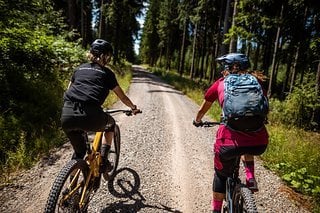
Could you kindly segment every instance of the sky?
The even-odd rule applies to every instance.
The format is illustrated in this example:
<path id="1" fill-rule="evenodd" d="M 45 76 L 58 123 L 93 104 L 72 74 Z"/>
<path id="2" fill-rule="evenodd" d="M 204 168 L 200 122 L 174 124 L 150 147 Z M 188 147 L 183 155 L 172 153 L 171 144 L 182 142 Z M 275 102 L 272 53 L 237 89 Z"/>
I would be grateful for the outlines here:
<path id="1" fill-rule="evenodd" d="M 137 16 L 137 20 L 140 24 L 140 28 L 139 35 L 137 40 L 135 40 L 134 49 L 135 52 L 138 56 L 139 52 L 140 44 L 142 30 L 144 25 L 144 21 L 148 5 L 145 2 L 144 4 L 144 9 L 142 11 L 142 15 L 138 17 Z M 93 9 L 93 16 L 92 27 L 95 28 L 97 23 L 97 19 L 96 21 L 97 16 L 96 13 L 99 9 L 100 8 L 97 8 Z"/>
<path id="2" fill-rule="evenodd" d="M 136 40 L 135 41 L 134 50 L 135 48 L 135 52 L 138 56 L 139 52 L 141 37 L 141 35 L 144 24 L 146 12 L 146 9 L 143 9 L 143 15 L 139 17 L 137 17 L 137 19 L 140 24 L 140 28 L 141 30 L 139 32 L 139 38 Z"/>

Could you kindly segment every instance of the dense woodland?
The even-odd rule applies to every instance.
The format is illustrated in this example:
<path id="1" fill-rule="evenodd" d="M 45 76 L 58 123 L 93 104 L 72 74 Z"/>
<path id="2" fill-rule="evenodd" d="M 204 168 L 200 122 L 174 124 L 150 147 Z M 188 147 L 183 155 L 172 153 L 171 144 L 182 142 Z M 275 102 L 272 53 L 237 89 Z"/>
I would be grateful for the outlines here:
<path id="1" fill-rule="evenodd" d="M 221 74 L 214 59 L 219 56 L 231 52 L 241 52 L 247 54 L 251 61 L 251 69 L 263 71 L 268 78 L 265 84 L 273 109 L 273 121 L 305 130 L 319 132 L 320 114 L 320 3 L 316 0 L 165 0 L 161 1 L 153 0 L 52 0 L 0 0 L 0 166 L 0 171 L 5 171 L 11 168 L 29 167 L 34 159 L 46 153 L 53 147 L 63 143 L 60 127 L 60 113 L 63 92 L 74 68 L 86 60 L 84 56 L 91 42 L 96 38 L 102 38 L 112 42 L 114 49 L 113 65 L 120 68 L 125 62 L 146 64 L 176 73 L 181 77 L 188 79 L 199 85 L 207 86 Z M 140 50 L 138 56 L 134 50 L 134 44 L 140 40 Z M 140 26 L 138 19 L 145 18 L 144 27 Z"/>
<path id="2" fill-rule="evenodd" d="M 62 95 L 74 68 L 86 60 L 85 53 L 93 39 L 100 37 L 112 42 L 114 49 L 114 56 L 113 63 L 120 67 L 124 60 L 133 62 L 135 57 L 134 48 L 134 41 L 137 37 L 140 26 L 136 19 L 142 12 L 143 5 L 141 1 L 110 1 L 70 0 L 66 1 L 32 0 L 19 0 L 15 1 L 5 0 L 0 0 L 0 89 L 1 93 L 0 106 L 0 160 L 1 170 L 10 167 L 28 167 L 38 155 L 46 152 L 55 145 L 62 144 L 60 126 L 60 112 L 62 104 Z"/>
<path id="3" fill-rule="evenodd" d="M 282 98 L 292 91 L 295 84 L 302 84 L 307 75 L 311 73 L 317 76 L 317 85 L 319 85 L 319 68 L 320 64 L 319 57 L 320 5 L 313 1 L 294 0 L 278 1 L 248 0 L 223 0 L 179 1 L 175 0 L 157 1 L 151 1 L 147 12 L 142 36 L 141 57 L 144 62 L 150 64 L 160 64 L 168 69 L 175 69 L 181 74 L 187 74 L 192 78 L 205 78 L 214 79 L 218 74 L 214 58 L 230 52 L 242 52 L 251 57 L 252 69 L 264 70 L 270 78 L 269 95 L 276 95 Z"/>

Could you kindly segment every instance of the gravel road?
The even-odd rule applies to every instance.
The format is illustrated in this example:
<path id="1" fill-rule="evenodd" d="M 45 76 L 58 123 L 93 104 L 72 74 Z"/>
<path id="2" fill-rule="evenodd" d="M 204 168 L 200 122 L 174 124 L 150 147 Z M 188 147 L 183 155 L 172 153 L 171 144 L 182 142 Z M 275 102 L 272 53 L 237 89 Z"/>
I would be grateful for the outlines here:
<path id="1" fill-rule="evenodd" d="M 210 207 L 213 167 L 213 157 L 212 148 L 216 128 L 195 128 L 192 124 L 192 120 L 198 110 L 199 106 L 183 94 L 162 81 L 157 77 L 137 66 L 135 70 L 128 96 L 142 109 L 143 113 L 130 117 L 120 114 L 114 116 L 121 129 L 121 155 L 117 174 L 113 182 L 102 182 L 101 187 L 94 196 L 89 207 L 89 212 L 174 212 L 193 213 L 210 212 Z M 33 168 L 16 177 L 8 184 L 0 189 L 0 212 L 42 212 L 51 186 L 55 177 L 64 164 L 70 159 L 72 150 L 69 143 L 53 151 L 49 158 L 43 159 Z M 260 190 L 255 196 L 259 212 L 311 212 L 300 203 L 307 203 L 305 199 L 286 187 L 276 175 L 264 168 L 257 159 L 256 172 Z M 116 103 L 112 108 L 127 108 L 121 103 Z"/>

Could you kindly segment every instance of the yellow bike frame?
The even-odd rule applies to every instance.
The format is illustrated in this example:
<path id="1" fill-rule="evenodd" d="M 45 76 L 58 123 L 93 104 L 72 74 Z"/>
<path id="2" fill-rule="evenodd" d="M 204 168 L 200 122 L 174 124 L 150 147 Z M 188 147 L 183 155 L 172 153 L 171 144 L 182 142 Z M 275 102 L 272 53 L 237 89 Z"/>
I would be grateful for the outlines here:
<path id="1" fill-rule="evenodd" d="M 101 160 L 102 162 L 101 155 L 99 149 L 100 148 L 103 135 L 103 132 L 96 132 L 95 135 L 91 148 L 87 150 L 87 154 L 85 158 L 85 160 L 89 166 L 89 170 L 87 176 L 85 180 L 85 183 L 82 182 L 78 184 L 78 185 L 74 187 L 74 186 L 78 181 L 78 179 L 80 175 L 80 170 L 76 171 L 68 187 L 69 191 L 70 190 L 68 194 L 64 195 L 62 199 L 60 199 L 59 203 L 63 204 L 64 202 L 70 198 L 73 194 L 77 192 L 79 188 L 83 186 L 83 191 L 82 189 L 81 197 L 79 203 L 79 208 L 82 209 L 87 203 L 87 196 L 90 196 L 90 192 L 91 193 L 93 188 L 91 184 L 95 178 L 99 178 L 101 174 L 100 173 L 99 169 L 100 169 Z M 128 116 L 131 115 L 132 111 L 130 110 L 116 110 L 109 113 L 120 112 L 125 112 Z"/>
<path id="2" fill-rule="evenodd" d="M 101 144 L 100 144 L 103 136 L 103 132 L 96 132 L 92 146 L 91 151 L 91 153 L 87 155 L 86 160 L 88 162 L 90 170 L 89 169 L 89 173 L 86 179 L 86 182 L 84 187 L 83 190 L 79 204 L 80 209 L 85 205 L 85 201 L 84 203 L 86 192 L 91 181 L 93 177 L 99 177 L 100 174 L 99 171 L 101 160 L 101 156 L 99 151 L 98 150 Z"/>
<path id="3" fill-rule="evenodd" d="M 99 177 L 100 175 L 99 171 L 101 160 L 101 156 L 99 151 L 98 150 L 100 146 L 100 140 L 101 142 L 103 136 L 103 132 L 96 132 L 92 145 L 91 150 L 88 154 L 85 159 L 89 166 L 89 172 L 85 181 L 85 182 L 79 203 L 79 207 L 80 209 L 86 204 L 85 202 L 85 198 L 91 191 L 87 192 L 89 185 L 94 177 Z M 65 200 L 69 199 L 69 197 L 77 191 L 81 185 L 82 184 L 79 184 L 69 192 L 61 201 L 62 202 Z M 71 188 L 75 181 L 79 176 L 81 171 L 77 171 L 69 186 Z"/>

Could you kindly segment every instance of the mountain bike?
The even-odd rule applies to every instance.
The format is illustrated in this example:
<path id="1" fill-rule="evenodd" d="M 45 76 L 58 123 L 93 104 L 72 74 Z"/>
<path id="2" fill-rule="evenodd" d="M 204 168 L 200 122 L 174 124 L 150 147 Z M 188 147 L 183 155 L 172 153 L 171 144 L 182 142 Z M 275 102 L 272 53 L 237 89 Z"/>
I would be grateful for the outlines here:
<path id="1" fill-rule="evenodd" d="M 88 205 L 94 194 L 100 186 L 101 176 L 103 176 L 106 181 L 111 180 L 115 175 L 119 161 L 120 149 L 120 130 L 118 125 L 116 123 L 114 133 L 114 138 L 108 155 L 108 159 L 113 166 L 112 170 L 107 173 L 101 174 L 99 170 L 101 162 L 100 148 L 102 142 L 103 132 L 96 132 L 92 144 L 88 139 L 88 132 L 84 133 L 87 149 L 87 153 L 85 159 L 72 159 L 64 166 L 58 174 L 51 188 L 47 201 L 44 212 L 48 213 L 51 212 L 87 212 Z M 105 110 L 105 113 L 112 114 L 112 113 L 123 112 L 128 116 L 132 115 L 132 110 L 125 110 L 117 109 L 115 110 Z"/>
<path id="2" fill-rule="evenodd" d="M 235 168 L 231 176 L 227 177 L 226 186 L 226 195 L 224 204 L 223 209 L 223 213 L 240 213 L 244 212 L 249 213 L 258 213 L 255 201 L 253 196 L 253 192 L 244 184 L 241 181 L 239 177 L 240 157 L 242 156 L 238 156 L 235 160 Z M 206 127 L 210 127 L 221 124 L 219 123 L 221 122 L 211 122 L 205 121 L 200 124 L 200 126 Z"/>

